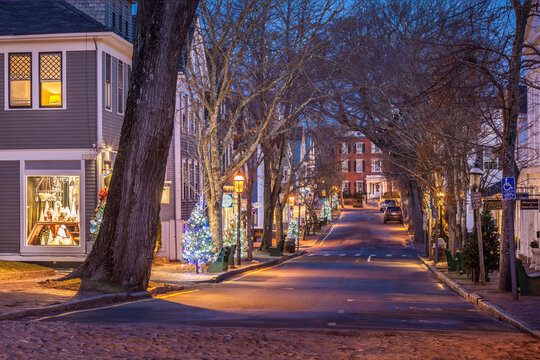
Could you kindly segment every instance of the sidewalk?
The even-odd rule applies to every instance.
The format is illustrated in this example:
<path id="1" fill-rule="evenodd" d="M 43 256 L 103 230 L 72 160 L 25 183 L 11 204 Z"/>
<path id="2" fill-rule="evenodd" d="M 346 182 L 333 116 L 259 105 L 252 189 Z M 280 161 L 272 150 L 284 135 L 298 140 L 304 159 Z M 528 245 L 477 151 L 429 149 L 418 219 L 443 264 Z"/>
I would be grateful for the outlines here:
<path id="1" fill-rule="evenodd" d="M 225 277 L 224 274 L 231 273 L 235 274 L 266 266 L 272 266 L 272 263 L 279 259 L 287 260 L 297 254 L 284 252 L 282 257 L 272 257 L 264 253 L 256 252 L 261 242 L 255 242 L 253 252 L 253 261 L 242 260 L 241 265 L 222 273 L 195 273 L 194 266 L 177 261 L 169 262 L 167 261 L 155 263 L 152 268 L 151 281 L 174 285 L 181 285 L 185 286 L 194 284 L 220 281 Z M 313 235 L 307 235 L 300 243 L 300 254 L 312 247 L 330 231 L 332 225 L 326 225 L 320 231 Z M 276 240 L 274 237 L 272 246 L 276 246 Z M 341 212 L 338 216 L 338 222 L 341 215 Z"/>
<path id="2" fill-rule="evenodd" d="M 55 275 L 40 276 L 36 273 L 37 277 L 27 274 L 21 274 L 20 279 L 3 279 L 0 289 L 0 320 L 7 317 L 14 318 L 44 313 L 70 310 L 100 305 L 113 302 L 123 301 L 127 299 L 150 297 L 151 292 L 143 292 L 131 294 L 119 293 L 106 294 L 95 291 L 82 291 L 76 287 L 61 289 L 46 287 L 43 283 L 47 280 L 57 279 L 69 273 L 68 269 L 61 271 L 57 270 Z M 254 261 L 242 261 L 242 265 L 223 273 L 195 273 L 194 266 L 179 262 L 157 261 L 153 266 L 150 280 L 156 294 L 208 282 L 218 282 L 228 277 L 257 268 L 271 266 L 288 260 L 301 254 L 307 249 L 315 245 L 320 238 L 324 237 L 333 225 L 328 225 L 315 235 L 306 236 L 305 240 L 300 242 L 300 252 L 291 254 L 285 252 L 282 257 L 271 257 L 265 254 L 259 254 L 254 250 Z"/>
<path id="3" fill-rule="evenodd" d="M 478 283 L 474 283 L 464 274 L 459 274 L 459 272 L 448 272 L 446 262 L 438 262 L 435 268 L 432 261 L 419 256 L 420 260 L 443 282 L 463 297 L 471 302 L 484 311 L 499 319 L 510 323 L 524 331 L 531 333 L 540 338 L 540 296 L 520 296 L 518 301 L 512 300 L 512 293 L 507 292 L 503 292 L 498 289 L 498 272 L 496 271 L 489 274 L 490 281 L 483 285 Z"/>

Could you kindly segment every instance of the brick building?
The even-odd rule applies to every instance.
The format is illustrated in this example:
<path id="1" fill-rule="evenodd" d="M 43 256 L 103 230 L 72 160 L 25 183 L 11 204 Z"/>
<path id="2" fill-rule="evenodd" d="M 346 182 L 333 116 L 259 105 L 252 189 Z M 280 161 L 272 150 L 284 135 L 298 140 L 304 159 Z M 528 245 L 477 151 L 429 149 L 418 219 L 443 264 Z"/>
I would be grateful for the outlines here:
<path id="1" fill-rule="evenodd" d="M 344 194 L 364 193 L 369 198 L 376 198 L 393 189 L 390 181 L 387 181 L 383 173 L 383 162 L 385 155 L 379 148 L 360 132 L 348 131 L 337 144 L 336 161 L 341 165 L 342 179 L 342 190 Z"/>

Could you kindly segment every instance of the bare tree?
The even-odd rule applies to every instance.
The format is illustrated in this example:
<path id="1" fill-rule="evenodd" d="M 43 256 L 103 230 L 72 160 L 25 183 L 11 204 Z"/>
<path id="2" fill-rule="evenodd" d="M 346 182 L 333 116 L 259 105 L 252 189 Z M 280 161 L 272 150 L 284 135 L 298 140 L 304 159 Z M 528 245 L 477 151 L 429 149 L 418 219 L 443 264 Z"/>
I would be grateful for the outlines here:
<path id="1" fill-rule="evenodd" d="M 118 153 L 102 224 L 94 247 L 86 260 L 70 277 L 112 280 L 130 291 L 146 290 L 149 280 L 154 247 L 157 234 L 161 195 L 169 147 L 172 137 L 174 121 L 176 78 L 182 45 L 191 23 L 199 1 L 140 0 L 138 4 L 138 11 L 133 58 L 133 71 L 127 100 L 126 113 L 121 133 Z"/>

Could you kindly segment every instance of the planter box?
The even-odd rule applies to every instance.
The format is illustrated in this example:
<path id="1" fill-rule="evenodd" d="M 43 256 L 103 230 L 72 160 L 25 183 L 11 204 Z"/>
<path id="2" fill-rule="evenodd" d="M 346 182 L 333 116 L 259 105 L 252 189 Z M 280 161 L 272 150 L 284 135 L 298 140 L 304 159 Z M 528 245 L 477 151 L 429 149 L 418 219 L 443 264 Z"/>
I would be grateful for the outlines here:
<path id="1" fill-rule="evenodd" d="M 531 248 L 532 253 L 531 268 L 533 268 L 536 270 L 540 270 L 540 249 L 538 248 Z"/>

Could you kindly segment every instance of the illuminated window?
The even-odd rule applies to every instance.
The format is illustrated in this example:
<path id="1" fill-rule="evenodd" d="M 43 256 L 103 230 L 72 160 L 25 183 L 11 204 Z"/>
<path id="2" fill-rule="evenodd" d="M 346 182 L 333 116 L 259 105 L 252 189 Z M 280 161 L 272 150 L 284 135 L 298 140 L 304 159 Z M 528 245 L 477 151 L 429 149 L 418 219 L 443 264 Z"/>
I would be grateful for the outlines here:
<path id="1" fill-rule="evenodd" d="M 62 107 L 62 64 L 61 53 L 39 53 L 40 93 L 40 107 Z"/>
<path id="2" fill-rule="evenodd" d="M 123 84 L 124 76 L 124 66 L 123 64 L 120 60 L 118 63 L 118 95 L 118 113 L 122 114 L 124 111 L 124 88 Z"/>
<path id="3" fill-rule="evenodd" d="M 106 56 L 106 77 L 105 82 L 106 80 L 105 99 L 105 105 L 106 109 L 111 110 L 112 96 L 111 90 L 112 92 L 111 83 L 111 57 L 108 53 Z"/>
<path id="4" fill-rule="evenodd" d="M 19 53 L 17 54 L 9 54 L 9 106 L 12 108 L 23 108 L 32 106 L 31 99 L 31 53 Z"/>
<path id="5" fill-rule="evenodd" d="M 27 206 L 27 238 L 26 245 L 31 246 L 78 246 L 80 242 L 80 177 L 68 175 L 62 176 L 26 176 Z"/>

